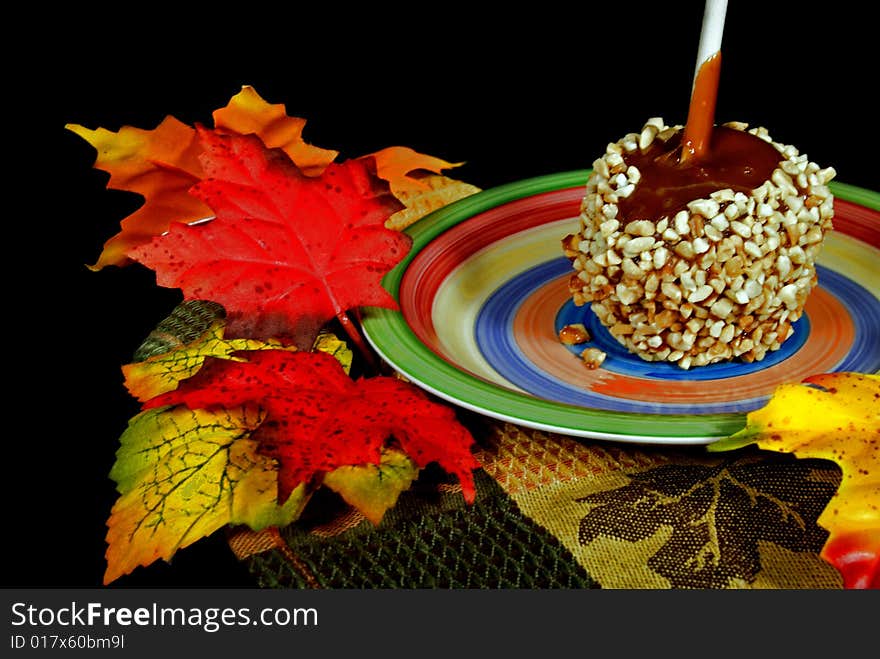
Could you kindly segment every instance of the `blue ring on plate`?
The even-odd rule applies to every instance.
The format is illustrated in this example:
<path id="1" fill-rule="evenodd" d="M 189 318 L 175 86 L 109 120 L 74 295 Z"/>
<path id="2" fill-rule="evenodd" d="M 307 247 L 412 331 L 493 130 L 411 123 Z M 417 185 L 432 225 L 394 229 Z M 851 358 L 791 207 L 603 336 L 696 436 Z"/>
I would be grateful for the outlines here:
<path id="1" fill-rule="evenodd" d="M 537 265 L 505 282 L 492 293 L 478 313 L 475 325 L 475 337 L 478 348 L 490 365 L 507 380 L 533 395 L 560 402 L 601 409 L 625 412 L 674 414 L 747 412 L 756 409 L 766 402 L 767 397 L 745 399 L 720 403 L 685 404 L 642 402 L 616 398 L 577 387 L 550 376 L 527 358 L 518 347 L 512 328 L 523 301 L 542 286 L 559 277 L 571 274 L 569 259 L 561 257 Z M 795 354 L 804 344 L 809 336 L 810 324 L 806 314 L 793 324 L 794 334 L 779 350 L 769 353 L 762 361 L 749 363 L 736 360 L 709 365 L 685 371 L 672 364 L 661 362 L 647 362 L 630 353 L 615 340 L 587 306 L 577 307 L 569 300 L 563 305 L 554 321 L 556 331 L 566 324 L 582 322 L 591 334 L 594 344 L 608 354 L 603 369 L 625 375 L 643 379 L 715 381 L 744 375 L 776 365 Z M 835 367 L 834 371 L 857 370 L 868 372 L 880 371 L 880 305 L 875 297 L 858 283 L 830 269 L 816 265 L 822 287 L 836 297 L 847 310 L 853 322 L 855 338 L 844 359 Z M 583 346 L 570 348 L 575 355 Z"/>
<path id="2" fill-rule="evenodd" d="M 845 308 L 853 321 L 855 333 L 854 342 L 846 356 L 834 369 L 838 372 L 850 371 L 866 373 L 874 373 L 880 371 L 880 301 L 862 286 L 839 272 L 817 265 L 816 268 L 821 286 L 832 293 Z"/>

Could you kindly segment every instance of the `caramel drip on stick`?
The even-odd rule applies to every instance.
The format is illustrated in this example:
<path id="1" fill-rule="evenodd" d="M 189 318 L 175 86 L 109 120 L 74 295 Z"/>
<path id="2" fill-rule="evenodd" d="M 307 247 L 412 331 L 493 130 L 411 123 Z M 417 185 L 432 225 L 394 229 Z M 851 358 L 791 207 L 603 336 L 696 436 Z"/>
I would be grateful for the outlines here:
<path id="1" fill-rule="evenodd" d="M 687 120 L 684 130 L 682 143 L 681 164 L 690 161 L 698 161 L 704 157 L 709 148 L 714 123 L 715 109 L 720 76 L 721 54 L 720 49 L 702 63 L 697 74 L 691 98 Z"/>
<path id="2" fill-rule="evenodd" d="M 680 165 L 701 160 L 706 154 L 709 148 L 713 128 L 721 60 L 721 45 L 727 7 L 727 0 L 706 0 L 701 30 L 696 68 L 687 121 L 683 133 L 682 151 L 680 157 Z"/>

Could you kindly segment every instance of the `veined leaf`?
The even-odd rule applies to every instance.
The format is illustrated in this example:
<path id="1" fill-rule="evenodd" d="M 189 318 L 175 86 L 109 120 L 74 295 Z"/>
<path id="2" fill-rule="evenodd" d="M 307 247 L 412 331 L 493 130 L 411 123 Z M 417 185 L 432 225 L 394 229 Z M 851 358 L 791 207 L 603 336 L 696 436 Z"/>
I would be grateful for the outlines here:
<path id="1" fill-rule="evenodd" d="M 215 220 L 194 226 L 175 224 L 167 234 L 131 251 L 130 256 L 156 271 L 159 285 L 182 289 L 185 299 L 209 299 L 225 307 L 230 335 L 257 338 L 278 337 L 308 348 L 324 323 L 359 306 L 397 307 L 395 301 L 381 285 L 382 276 L 405 256 L 411 244 L 408 236 L 384 227 L 385 220 L 400 206 L 362 160 L 330 165 L 320 177 L 305 177 L 288 160 L 273 157 L 256 137 L 250 136 L 228 136 L 201 129 L 205 151 L 201 159 L 207 177 L 192 191 L 215 211 Z"/>
<path id="2" fill-rule="evenodd" d="M 287 347 L 277 340 L 262 341 L 250 339 L 224 339 L 225 320 L 217 319 L 204 334 L 190 343 L 152 357 L 144 361 L 122 366 L 126 387 L 135 398 L 142 402 L 176 388 L 181 381 L 190 377 L 201 368 L 206 358 L 210 357 L 240 361 L 245 357 L 236 356 L 236 352 L 266 349 L 296 349 L 292 346 Z"/>
<path id="3" fill-rule="evenodd" d="M 211 209 L 199 197 L 189 194 L 193 185 L 205 177 L 198 157 L 203 153 L 195 129 L 169 116 L 153 130 L 125 126 L 117 133 L 101 128 L 92 130 L 71 122 L 65 127 L 90 143 L 98 151 L 94 167 L 110 173 L 108 188 L 138 193 L 144 200 L 143 206 L 120 222 L 121 231 L 107 241 L 101 254 L 91 269 L 98 270 L 108 265 L 127 265 L 131 260 L 129 251 L 166 232 L 173 223 L 189 223 L 211 217 Z M 304 176 L 320 177 L 338 155 L 338 151 L 325 149 L 308 144 L 303 138 L 306 119 L 287 115 L 284 104 L 271 104 L 264 100 L 252 86 L 246 85 L 225 106 L 213 112 L 214 130 L 227 135 L 254 135 L 270 150 L 277 149 L 286 154 Z M 390 147 L 362 157 L 375 163 L 377 177 L 388 182 L 393 195 L 402 199 L 433 190 L 425 175 L 461 165 L 398 146 Z"/>
<path id="4" fill-rule="evenodd" d="M 190 410 L 184 407 L 150 409 L 135 417 L 122 436 L 116 462 L 110 474 L 120 493 L 108 521 L 105 585 L 141 566 L 146 566 L 159 559 L 170 560 L 177 550 L 187 546 L 228 524 L 246 524 L 256 530 L 269 526 L 288 524 L 299 516 L 310 494 L 304 484 L 292 491 L 282 507 L 278 505 L 276 462 L 258 453 L 251 432 L 261 424 L 265 416 L 254 406 L 223 410 Z"/>
<path id="5" fill-rule="evenodd" d="M 457 420 L 451 408 L 432 401 L 415 386 L 390 377 L 375 377 L 352 381 L 334 356 L 319 352 L 295 352 L 266 350 L 251 353 L 245 363 L 212 359 L 194 376 L 174 390 L 148 401 L 146 407 L 182 404 L 193 410 L 259 405 L 267 416 L 250 437 L 258 441 L 260 453 L 276 459 L 279 465 L 279 500 L 283 500 L 301 484 L 343 467 L 380 463 L 382 450 L 390 447 L 402 450 L 420 469 L 433 462 L 459 478 L 465 499 L 472 502 L 475 494 L 472 471 L 479 466 L 471 451 L 473 437 Z"/>

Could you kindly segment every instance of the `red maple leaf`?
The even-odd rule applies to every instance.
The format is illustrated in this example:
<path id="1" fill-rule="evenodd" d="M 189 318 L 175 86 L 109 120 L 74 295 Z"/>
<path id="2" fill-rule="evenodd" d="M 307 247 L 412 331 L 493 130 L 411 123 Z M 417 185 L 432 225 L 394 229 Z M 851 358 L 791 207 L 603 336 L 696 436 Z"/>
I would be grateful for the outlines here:
<path id="1" fill-rule="evenodd" d="M 452 408 L 432 401 L 424 392 L 406 382 L 383 376 L 352 380 L 333 356 L 320 352 L 261 350 L 247 353 L 247 361 L 239 362 L 210 358 L 196 375 L 181 383 L 178 389 L 156 397 L 144 404 L 144 409 L 165 405 L 183 404 L 192 409 L 231 408 L 255 402 L 266 412 L 266 418 L 250 437 L 259 442 L 259 452 L 277 459 L 279 464 L 279 501 L 284 501 L 298 484 L 342 466 L 380 463 L 382 448 L 393 440 L 421 469 L 433 461 L 460 480 L 466 501 L 473 502 L 475 494 L 472 471 L 479 466 L 470 449 L 474 441 L 468 430 L 459 423 Z"/>
<path id="2" fill-rule="evenodd" d="M 407 235 L 385 228 L 384 221 L 403 206 L 391 195 L 388 184 L 374 175 L 374 159 L 359 159 L 329 165 L 320 177 L 306 177 L 281 150 L 267 149 L 258 137 L 225 134 L 198 126 L 203 152 L 199 157 L 206 177 L 190 191 L 212 209 L 216 218 L 200 224 L 173 223 L 168 232 L 131 251 L 130 256 L 155 271 L 160 286 L 181 288 L 185 299 L 204 299 L 218 302 L 226 309 L 229 335 L 253 338 L 290 337 L 300 346 L 308 345 L 319 327 L 335 316 L 346 322 L 345 313 L 360 306 L 397 307 L 396 302 L 381 285 L 381 277 L 405 256 L 412 242 Z"/>

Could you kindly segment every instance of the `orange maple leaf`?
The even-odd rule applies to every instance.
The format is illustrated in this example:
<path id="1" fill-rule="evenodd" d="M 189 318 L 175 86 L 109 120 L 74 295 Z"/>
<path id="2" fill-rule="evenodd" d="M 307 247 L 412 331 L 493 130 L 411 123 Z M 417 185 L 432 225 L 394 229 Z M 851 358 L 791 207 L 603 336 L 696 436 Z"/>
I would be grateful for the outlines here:
<path id="1" fill-rule="evenodd" d="M 121 222 L 121 231 L 106 242 L 96 263 L 88 267 L 98 271 L 108 265 L 124 265 L 130 262 L 127 251 L 146 242 L 167 230 L 172 221 L 190 222 L 212 216 L 212 211 L 200 200 L 188 194 L 189 189 L 202 178 L 202 170 L 198 158 L 201 148 L 194 129 L 168 115 L 153 131 L 125 126 L 115 133 L 103 128 L 91 130 L 77 124 L 66 124 L 67 128 L 89 142 L 98 151 L 94 167 L 110 173 L 107 188 L 134 192 L 144 197 L 144 204 Z"/>
<path id="2" fill-rule="evenodd" d="M 130 251 L 167 231 L 173 222 L 189 223 L 212 216 L 210 208 L 188 191 L 204 177 L 199 158 L 203 149 L 193 128 L 169 116 L 152 131 L 126 126 L 116 133 L 102 128 L 91 130 L 77 124 L 66 124 L 67 128 L 89 142 L 98 151 L 94 166 L 110 173 L 108 188 L 139 193 L 144 199 L 144 204 L 121 222 L 121 231 L 106 242 L 97 262 L 89 268 L 99 270 L 108 265 L 127 265 L 131 260 L 128 255 Z M 268 148 L 281 148 L 303 172 L 309 175 L 319 175 L 335 158 L 338 153 L 306 144 L 301 137 L 306 120 L 285 116 L 284 105 L 272 105 L 263 100 L 252 87 L 246 86 L 238 94 L 232 97 L 226 107 L 215 111 L 213 117 L 217 127 L 237 134 L 256 134 Z"/>
<path id="3" fill-rule="evenodd" d="M 244 86 L 239 94 L 233 96 L 226 107 L 214 111 L 213 116 L 215 128 L 228 130 L 243 135 L 253 134 L 258 135 L 267 148 L 279 148 L 285 152 L 303 173 L 308 176 L 320 176 L 326 167 L 336 159 L 338 151 L 324 149 L 307 144 L 301 136 L 306 123 L 305 119 L 287 116 L 284 104 L 269 104 L 250 86 Z"/>
<path id="4" fill-rule="evenodd" d="M 415 172 L 426 171 L 439 174 L 446 169 L 460 166 L 464 163 L 451 163 L 435 157 L 420 153 L 408 147 L 398 146 L 391 146 L 363 157 L 375 157 L 376 165 L 376 172 L 378 177 L 389 182 L 393 194 L 400 200 L 401 195 L 412 194 L 430 189 L 429 185 L 416 176 L 410 176 Z"/>
<path id="5" fill-rule="evenodd" d="M 78 134 L 96 148 L 98 153 L 94 166 L 111 174 L 107 187 L 138 193 L 144 198 L 144 204 L 121 222 L 121 231 L 106 242 L 97 262 L 89 268 L 99 270 L 108 265 L 127 265 L 131 250 L 166 232 L 174 222 L 190 223 L 213 216 L 211 210 L 200 200 L 190 194 L 190 189 L 204 177 L 199 157 L 202 151 L 195 129 L 169 116 L 156 129 L 148 130 L 125 126 L 117 134 L 102 128 L 91 130 L 77 124 L 67 124 L 66 128 Z M 284 104 L 269 104 L 250 86 L 243 86 L 240 92 L 231 98 L 227 105 L 213 112 L 214 128 L 220 132 L 244 135 L 257 135 L 266 147 L 281 149 L 304 175 L 311 177 L 320 176 L 338 155 L 337 151 L 320 148 L 306 143 L 301 136 L 307 120 L 288 116 Z M 439 174 L 442 170 L 461 165 L 416 152 L 408 147 L 389 147 L 363 157 L 374 157 L 378 177 L 390 183 L 392 194 L 402 201 L 418 193 L 431 193 L 432 187 L 420 179 L 428 172 Z"/>

